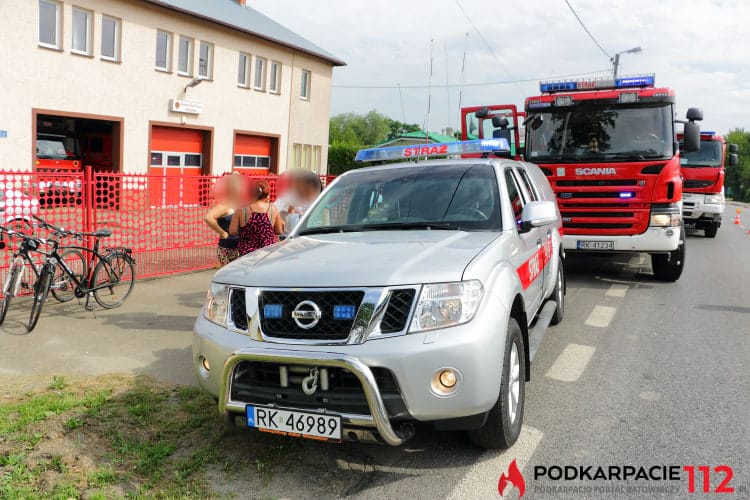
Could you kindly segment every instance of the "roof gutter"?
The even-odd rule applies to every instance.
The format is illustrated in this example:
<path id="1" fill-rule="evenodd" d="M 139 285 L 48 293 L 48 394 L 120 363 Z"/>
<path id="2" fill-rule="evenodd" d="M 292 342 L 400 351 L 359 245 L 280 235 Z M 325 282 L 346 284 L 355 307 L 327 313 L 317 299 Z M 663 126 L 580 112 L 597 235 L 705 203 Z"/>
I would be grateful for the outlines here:
<path id="1" fill-rule="evenodd" d="M 179 12 L 186 15 L 226 27 L 271 42 L 299 51 L 330 63 L 334 66 L 346 66 L 347 64 L 342 60 L 331 57 L 327 57 L 319 53 L 311 51 L 299 46 L 292 44 L 264 35 L 244 29 L 236 25 L 218 20 L 214 18 L 202 15 L 193 11 L 177 7 L 159 0 L 145 0 L 145 2 L 173 11 Z"/>

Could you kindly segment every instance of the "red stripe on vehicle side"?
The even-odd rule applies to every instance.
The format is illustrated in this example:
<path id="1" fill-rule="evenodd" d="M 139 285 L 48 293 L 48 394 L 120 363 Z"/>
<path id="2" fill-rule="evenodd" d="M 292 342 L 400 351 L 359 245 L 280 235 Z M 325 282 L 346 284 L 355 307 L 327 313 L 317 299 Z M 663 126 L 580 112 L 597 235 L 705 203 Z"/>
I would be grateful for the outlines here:
<path id="1" fill-rule="evenodd" d="M 517 273 L 521 282 L 523 289 L 526 290 L 542 272 L 552 259 L 554 252 L 552 239 L 548 238 L 545 244 L 540 247 L 534 255 L 517 268 Z"/>

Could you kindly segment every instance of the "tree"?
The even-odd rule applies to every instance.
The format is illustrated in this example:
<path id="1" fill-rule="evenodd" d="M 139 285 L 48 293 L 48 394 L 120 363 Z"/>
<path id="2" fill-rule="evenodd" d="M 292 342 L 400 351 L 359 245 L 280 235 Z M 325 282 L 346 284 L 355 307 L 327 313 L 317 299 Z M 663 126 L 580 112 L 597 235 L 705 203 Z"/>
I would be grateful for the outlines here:
<path id="1" fill-rule="evenodd" d="M 739 128 L 731 130 L 727 135 L 726 140 L 728 144 L 734 143 L 738 145 L 739 149 L 739 165 L 736 167 L 726 167 L 725 181 L 727 194 L 733 198 L 740 201 L 750 201 L 750 132 L 745 132 L 744 129 Z"/>

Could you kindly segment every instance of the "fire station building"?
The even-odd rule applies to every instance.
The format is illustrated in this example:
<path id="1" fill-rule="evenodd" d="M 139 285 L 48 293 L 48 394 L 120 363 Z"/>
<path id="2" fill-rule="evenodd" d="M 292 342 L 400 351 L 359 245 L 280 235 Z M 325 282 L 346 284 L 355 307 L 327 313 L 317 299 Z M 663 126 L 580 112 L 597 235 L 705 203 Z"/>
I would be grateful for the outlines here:
<path id="1" fill-rule="evenodd" d="M 5 19 L 0 62 L 5 69 L 2 86 L 3 103 L 0 107 L 0 170 L 77 169 L 89 164 L 99 171 L 180 175 L 218 174 L 234 170 L 256 173 L 277 173 L 289 167 L 301 167 L 324 173 L 326 169 L 332 69 L 345 64 L 331 54 L 245 4 L 245 0 L 28 0 L 0 2 L 0 18 Z"/>

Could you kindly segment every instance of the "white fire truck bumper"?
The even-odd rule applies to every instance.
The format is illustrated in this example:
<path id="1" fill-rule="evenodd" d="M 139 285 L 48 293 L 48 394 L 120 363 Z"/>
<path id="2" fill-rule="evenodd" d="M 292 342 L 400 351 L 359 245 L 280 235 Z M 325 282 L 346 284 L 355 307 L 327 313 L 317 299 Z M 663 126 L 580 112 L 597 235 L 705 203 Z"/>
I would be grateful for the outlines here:
<path id="1" fill-rule="evenodd" d="M 609 252 L 613 253 L 624 252 L 651 252 L 655 253 L 675 251 L 678 247 L 680 242 L 680 227 L 649 227 L 646 232 L 638 235 L 629 235 L 625 236 L 619 235 L 612 236 L 590 235 L 564 235 L 563 240 L 564 250 L 569 251 L 598 252 Z"/>

